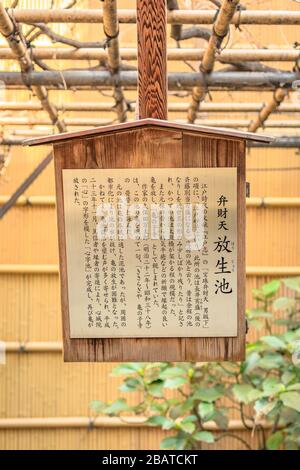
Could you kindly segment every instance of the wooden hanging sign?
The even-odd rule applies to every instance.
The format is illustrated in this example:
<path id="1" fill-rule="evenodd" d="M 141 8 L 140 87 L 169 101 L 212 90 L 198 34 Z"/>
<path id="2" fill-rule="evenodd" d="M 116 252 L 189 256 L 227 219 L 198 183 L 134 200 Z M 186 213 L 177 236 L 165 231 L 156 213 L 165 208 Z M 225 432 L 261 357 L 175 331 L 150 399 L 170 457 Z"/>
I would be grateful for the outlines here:
<path id="1" fill-rule="evenodd" d="M 252 134 L 151 119 L 137 121 L 84 131 L 61 134 L 27 141 L 27 145 L 53 144 L 55 165 L 62 311 L 64 342 L 64 357 L 66 361 L 185 361 L 240 360 L 244 358 L 245 337 L 245 139 L 269 142 L 269 138 Z"/>

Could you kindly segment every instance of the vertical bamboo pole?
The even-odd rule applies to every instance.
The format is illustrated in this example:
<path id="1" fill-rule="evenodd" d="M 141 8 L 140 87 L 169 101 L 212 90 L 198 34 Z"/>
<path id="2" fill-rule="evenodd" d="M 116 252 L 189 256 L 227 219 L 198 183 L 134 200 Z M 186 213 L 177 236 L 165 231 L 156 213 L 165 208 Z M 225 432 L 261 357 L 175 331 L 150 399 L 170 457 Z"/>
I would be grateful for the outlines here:
<path id="1" fill-rule="evenodd" d="M 167 111 L 167 49 L 166 26 L 166 0 L 137 0 L 137 32 L 138 36 L 137 40 L 138 46 L 138 116 L 140 119 L 147 118 L 153 118 L 166 120 L 168 116 Z"/>

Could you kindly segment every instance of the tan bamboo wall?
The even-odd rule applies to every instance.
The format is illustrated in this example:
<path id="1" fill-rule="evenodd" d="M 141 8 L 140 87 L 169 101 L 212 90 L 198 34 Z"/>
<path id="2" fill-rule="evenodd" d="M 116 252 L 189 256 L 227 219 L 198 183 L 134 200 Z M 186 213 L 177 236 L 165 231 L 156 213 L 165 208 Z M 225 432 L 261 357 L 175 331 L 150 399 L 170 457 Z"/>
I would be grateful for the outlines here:
<path id="1" fill-rule="evenodd" d="M 86 417 L 90 415 L 89 402 L 94 399 L 111 400 L 117 397 L 119 380 L 108 375 L 113 364 L 63 364 L 61 352 L 7 352 L 5 365 L 0 365 L 0 427 L 0 449 L 157 449 L 163 433 L 155 428 L 129 427 L 66 428 L 62 421 L 61 428 L 45 428 L 46 422 L 35 429 L 17 428 L 5 429 L 1 419 L 20 418 L 49 418 Z M 10 342 L 61 342 L 61 333 L 58 276 L 54 273 L 22 273 L 22 266 L 15 272 L 11 272 L 18 265 L 32 266 L 57 264 L 57 245 L 55 211 L 53 206 L 15 206 L 0 223 L 0 340 Z M 276 208 L 262 207 L 247 209 L 247 265 L 251 267 L 300 267 L 300 254 L 297 244 L 300 225 L 300 208 Z M 251 197 L 300 197 L 300 157 L 295 149 L 252 149 L 247 155 L 248 179 L 251 184 Z M 46 154 L 49 148 L 13 148 L 11 163 L 0 182 L 0 195 L 10 195 Z M 53 168 L 51 164 L 27 192 L 27 196 L 54 196 Z M 280 28 L 280 35 L 274 35 L 269 27 L 256 33 L 256 39 L 264 44 L 283 44 L 292 28 Z M 251 290 L 267 280 L 266 276 L 256 275 L 247 278 L 247 305 L 251 306 Z M 250 8 L 285 8 L 285 1 L 252 2 Z M 242 447 L 229 437 L 219 448 L 229 449 Z M 120 7 L 133 8 L 134 1 L 120 1 Z M 256 438 L 245 432 L 238 432 L 252 444 Z M 64 98 L 57 97 L 56 101 L 73 98 L 72 92 L 62 92 Z M 221 94 L 216 99 L 230 100 L 229 95 Z M 261 100 L 261 94 L 252 95 L 255 102 Z M 95 99 L 105 101 L 104 97 L 95 94 Z M 232 97 L 237 101 L 243 93 L 236 94 Z M 134 37 L 131 25 L 129 33 Z M 277 168 L 285 168 L 281 171 L 273 171 Z M 78 95 L 73 99 L 79 101 Z"/>

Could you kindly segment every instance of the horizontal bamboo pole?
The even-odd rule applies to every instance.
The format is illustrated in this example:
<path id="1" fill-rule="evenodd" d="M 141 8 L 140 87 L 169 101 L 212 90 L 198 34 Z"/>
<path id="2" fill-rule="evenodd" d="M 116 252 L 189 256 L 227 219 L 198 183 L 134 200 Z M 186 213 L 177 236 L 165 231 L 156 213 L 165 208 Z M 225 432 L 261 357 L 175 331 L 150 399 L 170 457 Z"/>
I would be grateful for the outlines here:
<path id="1" fill-rule="evenodd" d="M 24 128 L 20 129 L 16 128 L 10 132 L 12 132 L 11 137 L 17 136 L 28 137 L 34 137 L 45 136 L 47 130 L 47 135 L 54 134 L 53 129 L 53 127 L 45 129 L 46 128 L 42 129 L 35 128 L 37 129 Z"/>
<path id="2" fill-rule="evenodd" d="M 214 119 L 216 120 L 210 119 L 202 120 L 196 119 L 195 124 L 214 127 L 233 128 L 233 129 L 238 128 L 249 128 L 252 120 L 232 120 L 224 118 L 222 119 Z M 295 120 L 289 119 L 281 120 L 270 120 L 266 121 L 263 125 L 264 128 L 293 128 L 300 129 L 300 120 Z M 178 119 L 177 122 L 187 122 Z"/>
<path id="3" fill-rule="evenodd" d="M 45 119 L 29 117 L 0 117 L 0 126 L 51 126 L 51 122 Z M 197 119 L 195 122 L 196 125 L 226 128 L 248 128 L 251 122 L 250 120 L 231 120 L 224 118 L 222 119 L 204 119 L 206 120 Z M 91 118 L 83 117 L 81 118 L 65 118 L 64 121 L 66 125 L 76 127 L 93 127 L 109 125 L 112 123 L 112 119 L 98 118 Z M 300 128 L 300 120 L 295 120 L 289 119 L 281 120 L 269 120 L 264 124 L 264 128 Z M 186 123 L 186 120 L 176 119 L 176 122 L 182 123 Z"/>
<path id="4" fill-rule="evenodd" d="M 44 342 L 46 341 L 38 342 L 28 342 L 12 341 L 4 342 L 2 341 L 1 347 L 5 346 L 4 347 L 6 353 L 13 353 L 17 352 L 22 353 L 38 353 L 45 352 L 49 353 L 54 352 L 62 352 L 62 342 L 50 342 L 52 341 Z"/>
<path id="5" fill-rule="evenodd" d="M 252 207 L 262 207 L 291 208 L 300 207 L 300 198 L 294 197 L 251 197 L 253 198 L 248 198 L 246 202 L 247 207 L 251 208 Z"/>
<path id="6" fill-rule="evenodd" d="M 41 126 L 51 126 L 51 121 L 41 118 L 27 117 L 0 117 L 0 126 L 17 126 L 21 125 L 36 126 L 36 125 Z M 90 126 L 103 126 L 108 125 L 112 123 L 112 119 L 94 118 L 88 118 L 82 117 L 84 118 L 67 118 L 63 121 L 68 125 L 73 126 L 83 126 L 81 127 Z"/>
<path id="7" fill-rule="evenodd" d="M 24 88 L 24 80 L 26 79 L 27 86 L 43 85 L 50 88 L 54 87 L 56 89 L 58 86 L 63 89 L 70 87 L 111 87 L 117 85 L 117 82 L 125 87 L 132 88 L 136 88 L 137 84 L 137 75 L 136 71 L 129 71 L 121 72 L 118 80 L 107 71 L 92 71 L 51 71 L 33 72 L 25 74 L 18 72 L 0 72 L 0 80 L 8 87 Z M 242 72 L 218 71 L 210 74 L 206 75 L 206 85 L 211 89 L 250 89 L 254 87 L 258 87 L 265 90 L 277 88 L 283 84 L 290 87 L 296 80 L 300 80 L 300 72 Z M 193 87 L 200 84 L 204 74 L 198 72 L 172 72 L 168 74 L 168 86 L 169 90 L 180 90 Z"/>
<path id="8" fill-rule="evenodd" d="M 59 270 L 58 269 L 58 265 L 54 264 L 0 264 L 0 273 L 3 274 L 58 274 Z"/>
<path id="9" fill-rule="evenodd" d="M 103 23 L 103 11 L 99 9 L 82 10 L 78 9 L 19 9 L 8 9 L 9 14 L 11 14 L 17 22 L 30 24 L 31 23 Z M 300 25 L 300 11 L 272 10 L 242 10 L 234 15 L 231 23 L 237 26 L 244 24 L 271 25 Z M 168 12 L 167 21 L 170 24 L 213 24 L 218 10 L 173 10 Z M 118 9 L 118 17 L 119 23 L 136 23 L 136 10 L 126 10 Z"/>
<path id="10" fill-rule="evenodd" d="M 293 62 L 297 60 L 300 52 L 296 49 L 279 49 L 225 49 L 216 55 L 216 60 L 228 62 L 243 61 L 265 61 L 270 62 L 274 61 L 283 62 Z M 32 57 L 42 60 L 107 60 L 107 51 L 103 49 L 91 48 L 82 48 L 78 49 L 49 47 L 41 47 L 32 49 Z M 171 61 L 180 60 L 199 61 L 203 59 L 205 49 L 189 48 L 169 48 L 167 52 L 167 59 Z M 137 60 L 137 50 L 134 48 L 120 48 L 120 55 L 122 60 L 131 61 Z M 12 51 L 8 48 L 0 47 L 0 59 L 16 59 Z"/>
<path id="11" fill-rule="evenodd" d="M 14 136 L 7 136 L 5 137 L 0 137 L 0 145 L 15 146 L 22 146 L 25 139 L 24 136 L 20 137 Z"/>
<path id="12" fill-rule="evenodd" d="M 17 207 L 18 206 L 55 206 L 55 197 L 53 196 L 20 196 L 16 202 Z M 0 195 L 0 205 L 4 204 L 8 201 L 10 197 L 6 196 Z"/>
<path id="13" fill-rule="evenodd" d="M 263 103 L 243 102 L 238 103 L 232 102 L 224 102 L 218 103 L 212 102 L 202 103 L 198 118 L 205 112 L 216 112 L 220 113 L 225 112 L 258 112 L 262 109 L 264 105 Z M 75 111 L 94 112 L 98 111 L 105 112 L 114 112 L 114 102 L 68 102 L 64 104 L 55 104 L 56 108 L 61 111 Z M 43 110 L 42 106 L 38 103 L 30 101 L 26 102 L 18 101 L 6 101 L 0 102 L 0 110 L 15 111 L 39 111 Z M 300 112 L 300 104 L 294 103 L 290 103 L 286 104 L 281 104 L 279 108 L 273 112 L 273 114 L 282 113 L 291 113 Z M 190 103 L 170 102 L 168 105 L 168 112 L 187 112 Z M 131 103 L 132 112 L 134 112 L 136 108 L 136 103 Z"/>
<path id="14" fill-rule="evenodd" d="M 248 112 L 259 112 L 263 107 L 265 103 L 252 103 L 254 102 L 244 103 L 226 103 L 205 103 L 201 104 L 200 114 L 199 112 L 198 115 L 200 118 L 203 112 Z M 300 112 L 300 104 L 294 103 L 290 103 L 286 104 L 282 104 L 271 114 L 286 113 L 291 113 Z M 188 107 L 188 103 L 178 103 L 178 105 L 175 103 L 173 106 L 174 109 L 172 109 L 172 104 L 170 104 L 170 111 L 174 111 L 178 112 L 181 111 L 185 111 Z"/>
<path id="15" fill-rule="evenodd" d="M 252 266 L 248 266 L 246 269 L 246 274 L 248 277 L 261 276 L 272 276 L 276 277 L 285 276 L 287 277 L 292 276 L 299 276 L 300 274 L 300 266 L 264 266 L 266 267 L 258 266 L 259 267 Z"/>
<path id="16" fill-rule="evenodd" d="M 300 147 L 300 136 L 287 134 L 284 136 L 278 136 L 273 133 L 272 137 L 276 137 L 271 143 L 266 145 L 262 143 L 254 142 L 248 142 L 247 146 L 249 147 L 247 148 L 258 147 L 281 148 L 290 148 L 299 149 Z"/>
<path id="17" fill-rule="evenodd" d="M 252 197 L 246 199 L 246 206 L 250 208 L 281 208 L 291 208 L 300 207 L 300 198 L 294 197 Z M 17 200 L 16 205 L 19 206 L 55 206 L 55 196 L 40 196 L 22 196 Z M 5 204 L 8 200 L 10 196 L 0 195 L 0 205 Z M 300 139 L 299 142 L 300 145 Z"/>
<path id="18" fill-rule="evenodd" d="M 51 126 L 51 122 L 45 119 L 29 117 L 0 117 L 0 126 Z M 196 125 L 226 128 L 248 128 L 251 121 L 249 120 L 231 120 L 224 118 L 222 119 L 207 119 L 203 120 L 197 119 L 195 122 Z M 81 118 L 68 118 L 64 119 L 65 125 L 76 127 L 93 127 L 109 125 L 112 123 L 112 119 L 96 118 L 89 118 L 83 117 Z M 289 119 L 285 120 L 273 120 L 268 121 L 264 124 L 264 128 L 300 128 L 300 120 L 294 120 Z M 175 122 L 186 123 L 186 120 L 178 119 Z"/>
<path id="19" fill-rule="evenodd" d="M 58 274 L 59 270 L 58 265 L 52 264 L 25 264 L 0 264 L 0 274 Z M 296 276 L 300 275 L 300 266 L 246 266 L 246 272 L 247 276 L 251 277 L 256 276 Z"/>
<path id="20" fill-rule="evenodd" d="M 81 428 L 86 428 L 90 429 L 97 428 L 138 428 L 149 427 L 146 423 L 146 416 L 138 416 L 132 417 L 128 416 L 123 418 L 102 416 L 96 417 L 84 417 L 48 417 L 14 418 L 0 418 L 0 429 L 14 429 L 18 430 L 27 429 L 58 429 Z M 245 427 L 241 420 L 230 420 L 228 424 L 228 431 L 238 431 L 245 430 Z M 214 422 L 204 423 L 204 429 L 210 431 L 221 431 Z M 265 430 L 270 429 L 272 424 L 265 421 L 261 421 L 255 425 L 260 424 Z M 253 427 L 253 423 L 247 419 L 246 425 L 251 428 Z"/>

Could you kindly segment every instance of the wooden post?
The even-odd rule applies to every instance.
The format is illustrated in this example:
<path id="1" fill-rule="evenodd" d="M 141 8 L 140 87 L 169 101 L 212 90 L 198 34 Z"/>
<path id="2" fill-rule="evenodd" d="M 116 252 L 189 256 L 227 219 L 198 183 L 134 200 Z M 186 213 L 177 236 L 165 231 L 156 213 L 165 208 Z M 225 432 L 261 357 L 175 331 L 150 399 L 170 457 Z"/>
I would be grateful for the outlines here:
<path id="1" fill-rule="evenodd" d="M 166 4 L 165 0 L 137 0 L 137 25 L 138 63 L 138 110 L 137 114 L 139 119 L 148 118 L 153 118 L 167 120 L 167 50 L 166 27 Z"/>

